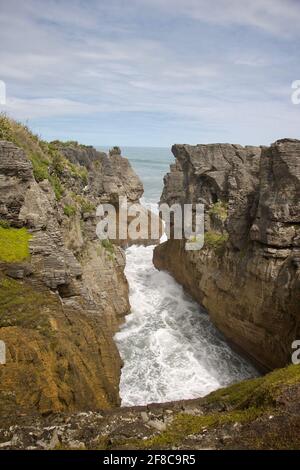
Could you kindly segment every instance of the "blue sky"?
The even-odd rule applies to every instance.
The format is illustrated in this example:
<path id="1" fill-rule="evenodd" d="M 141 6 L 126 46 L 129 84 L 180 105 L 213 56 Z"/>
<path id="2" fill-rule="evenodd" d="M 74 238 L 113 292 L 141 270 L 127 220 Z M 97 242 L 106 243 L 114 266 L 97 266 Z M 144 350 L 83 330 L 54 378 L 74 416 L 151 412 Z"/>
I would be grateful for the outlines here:
<path id="1" fill-rule="evenodd" d="M 244 144 L 268 144 L 281 137 L 300 137 L 300 107 L 291 103 L 291 83 L 300 78 L 300 0 L 294 0 L 109 0 L 25 0 L 0 0 L 0 80 L 5 81 L 7 88 L 7 104 L 0 109 L 14 117 L 29 124 L 32 129 L 46 139 L 74 139 L 86 144 L 105 145 L 169 146 L 175 143 L 189 143 L 228 142 Z"/>

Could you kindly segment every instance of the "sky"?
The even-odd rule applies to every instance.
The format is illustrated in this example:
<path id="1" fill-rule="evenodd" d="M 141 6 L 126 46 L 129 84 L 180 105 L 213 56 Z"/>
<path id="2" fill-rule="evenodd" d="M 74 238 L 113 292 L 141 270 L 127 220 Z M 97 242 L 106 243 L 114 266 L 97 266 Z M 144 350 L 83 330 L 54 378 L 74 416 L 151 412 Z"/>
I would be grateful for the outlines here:
<path id="1" fill-rule="evenodd" d="M 6 105 L 0 105 L 0 110 L 27 124 L 44 139 L 76 140 L 85 144 L 102 145 L 170 147 L 173 143 L 199 143 L 222 142 L 256 145 L 267 145 L 280 138 L 287 137 L 300 138 L 300 107 L 291 102 L 292 82 L 300 79 L 300 0 L 42 0 L 0 0 L 0 80 L 5 81 L 7 96 Z"/>

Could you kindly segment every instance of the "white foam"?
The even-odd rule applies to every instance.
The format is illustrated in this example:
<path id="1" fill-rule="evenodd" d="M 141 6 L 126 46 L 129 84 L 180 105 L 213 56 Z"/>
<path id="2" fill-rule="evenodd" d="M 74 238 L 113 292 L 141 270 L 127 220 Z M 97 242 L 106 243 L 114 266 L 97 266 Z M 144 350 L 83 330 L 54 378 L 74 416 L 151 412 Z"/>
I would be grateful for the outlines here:
<path id="1" fill-rule="evenodd" d="M 123 406 L 140 405 L 149 403 L 200 397 L 222 386 L 257 375 L 255 369 L 237 354 L 231 350 L 220 333 L 212 325 L 207 314 L 184 293 L 182 289 L 168 273 L 156 271 L 152 263 L 153 247 L 144 247 L 132 246 L 126 250 L 127 263 L 125 272 L 130 286 L 131 313 L 126 318 L 126 322 L 115 337 L 124 365 L 121 376 L 120 391 Z"/>

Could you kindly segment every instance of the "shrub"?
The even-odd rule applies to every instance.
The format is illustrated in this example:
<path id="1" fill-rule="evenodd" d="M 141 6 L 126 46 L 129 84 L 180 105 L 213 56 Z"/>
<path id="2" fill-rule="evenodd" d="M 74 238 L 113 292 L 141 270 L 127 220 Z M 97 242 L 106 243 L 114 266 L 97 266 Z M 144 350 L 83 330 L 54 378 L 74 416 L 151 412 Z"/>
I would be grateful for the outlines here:
<path id="1" fill-rule="evenodd" d="M 49 162 L 46 160 L 42 159 L 40 155 L 33 153 L 31 153 L 28 155 L 33 167 L 33 173 L 36 180 L 38 182 L 42 181 L 49 178 Z"/>
<path id="2" fill-rule="evenodd" d="M 57 175 L 53 174 L 54 175 L 49 176 L 49 180 L 51 185 L 53 189 L 57 200 L 60 201 L 61 198 L 64 192 L 64 189 Z"/>
<path id="3" fill-rule="evenodd" d="M 0 140 L 4 140 L 8 141 L 13 142 L 13 135 L 9 118 L 8 119 L 4 113 L 1 113 L 0 116 Z"/>
<path id="4" fill-rule="evenodd" d="M 120 147 L 116 146 L 113 147 L 113 148 L 109 150 L 109 154 L 110 156 L 117 155 L 121 155 L 121 151 Z"/>
<path id="5" fill-rule="evenodd" d="M 57 175 L 61 175 L 63 172 L 65 167 L 64 163 L 64 159 L 60 153 L 51 149 L 50 152 L 52 156 L 52 167 L 54 171 Z"/>
<path id="6" fill-rule="evenodd" d="M 216 253 L 220 255 L 223 254 L 227 240 L 228 240 L 228 234 L 226 233 L 221 233 L 213 231 L 206 231 L 204 235 L 204 246 L 207 247 L 212 248 Z"/>
<path id="7" fill-rule="evenodd" d="M 70 171 L 72 176 L 78 179 L 81 179 L 86 185 L 88 181 L 88 172 L 87 168 L 83 167 L 79 165 L 76 165 L 70 162 L 68 162 L 68 167 Z"/>
<path id="8" fill-rule="evenodd" d="M 222 221 L 225 221 L 227 219 L 228 215 L 228 204 L 222 201 L 217 201 L 208 211 L 210 215 L 215 215 L 219 217 Z"/>
<path id="9" fill-rule="evenodd" d="M 63 211 L 64 209 L 64 214 L 69 217 L 70 217 L 76 214 L 76 209 L 75 207 L 70 205 L 65 205 Z"/>
<path id="10" fill-rule="evenodd" d="M 110 255 L 114 255 L 114 247 L 110 240 L 108 239 L 101 240 L 101 242 L 102 245 L 105 249 Z"/>

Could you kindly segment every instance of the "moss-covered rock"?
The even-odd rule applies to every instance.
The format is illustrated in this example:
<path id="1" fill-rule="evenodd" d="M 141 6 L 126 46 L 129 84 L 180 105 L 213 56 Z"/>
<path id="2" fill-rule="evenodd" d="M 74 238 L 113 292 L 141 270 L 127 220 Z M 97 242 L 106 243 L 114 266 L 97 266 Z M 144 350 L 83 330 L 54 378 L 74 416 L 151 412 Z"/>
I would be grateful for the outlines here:
<path id="1" fill-rule="evenodd" d="M 29 242 L 31 238 L 31 234 L 24 228 L 18 229 L 9 227 L 3 228 L 3 226 L 0 226 L 0 261 L 9 263 L 23 261 L 29 258 L 30 254 L 29 249 Z"/>

